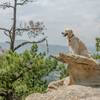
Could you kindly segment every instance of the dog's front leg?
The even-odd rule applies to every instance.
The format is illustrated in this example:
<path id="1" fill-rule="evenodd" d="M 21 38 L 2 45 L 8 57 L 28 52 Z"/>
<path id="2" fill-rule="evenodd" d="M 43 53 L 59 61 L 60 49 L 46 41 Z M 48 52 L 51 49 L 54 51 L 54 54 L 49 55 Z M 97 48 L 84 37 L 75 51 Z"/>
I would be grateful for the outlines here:
<path id="1" fill-rule="evenodd" d="M 70 46 L 69 48 L 69 53 L 74 54 L 74 52 L 72 48 Z"/>

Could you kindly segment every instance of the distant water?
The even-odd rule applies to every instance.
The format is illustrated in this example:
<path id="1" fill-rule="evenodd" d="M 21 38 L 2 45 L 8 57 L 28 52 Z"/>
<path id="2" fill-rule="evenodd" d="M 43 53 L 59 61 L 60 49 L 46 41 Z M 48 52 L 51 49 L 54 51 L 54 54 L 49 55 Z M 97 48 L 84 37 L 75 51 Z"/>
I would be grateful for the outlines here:
<path id="1" fill-rule="evenodd" d="M 68 51 L 68 48 L 64 46 L 54 45 L 49 45 L 49 54 L 57 54 L 61 52 L 65 52 Z M 46 52 L 47 52 L 47 48 L 45 44 L 38 44 L 38 52 L 43 52 L 41 53 Z M 16 51 L 20 53 L 26 50 L 26 49 L 29 50 L 30 50 L 30 49 L 32 45 L 31 44 L 27 44 L 29 45 L 24 45 L 26 46 L 22 47 Z"/>
<path id="2" fill-rule="evenodd" d="M 57 54 L 61 52 L 68 52 L 68 47 L 67 46 L 55 45 L 49 45 L 49 54 Z M 40 44 L 38 44 L 38 52 L 46 52 L 47 50 L 46 45 L 42 43 Z M 28 50 L 31 48 L 32 44 L 28 44 L 18 49 L 17 52 L 21 53 L 27 49 Z M 4 50 L 9 48 L 9 44 L 5 43 L 0 43 L 0 45 Z M 92 54 L 93 53 L 95 52 L 95 48 L 91 47 L 89 47 L 89 52 L 90 50 Z M 23 40 L 17 40 L 15 44 L 16 45 L 17 45 L 21 43 L 25 41 Z"/>
<path id="3" fill-rule="evenodd" d="M 69 49 L 65 46 L 55 45 L 49 45 L 49 54 L 57 54 L 61 52 L 67 52 L 68 50 Z M 30 50 L 30 49 L 32 45 L 33 44 L 28 44 L 24 46 L 23 46 L 16 51 L 19 53 L 21 53 L 25 51 L 26 50 Z M 47 50 L 46 45 L 42 43 L 41 43 L 39 44 L 38 45 L 38 52 L 46 52 Z M 5 43 L 0 43 L 0 46 L 5 50 L 9 48 L 9 44 Z M 23 42 L 24 41 L 18 41 L 14 44 L 17 45 Z"/>

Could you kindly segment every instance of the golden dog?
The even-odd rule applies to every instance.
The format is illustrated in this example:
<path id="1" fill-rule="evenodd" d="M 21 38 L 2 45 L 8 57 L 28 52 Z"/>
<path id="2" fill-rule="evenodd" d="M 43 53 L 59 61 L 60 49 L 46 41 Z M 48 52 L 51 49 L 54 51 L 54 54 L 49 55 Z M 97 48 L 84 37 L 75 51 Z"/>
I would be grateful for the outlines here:
<path id="1" fill-rule="evenodd" d="M 86 46 L 85 45 L 79 38 L 74 35 L 72 30 L 67 30 L 66 28 L 65 32 L 62 32 L 63 36 L 66 37 L 67 37 L 69 46 L 74 54 L 80 55 L 88 57 L 91 57 Z"/>

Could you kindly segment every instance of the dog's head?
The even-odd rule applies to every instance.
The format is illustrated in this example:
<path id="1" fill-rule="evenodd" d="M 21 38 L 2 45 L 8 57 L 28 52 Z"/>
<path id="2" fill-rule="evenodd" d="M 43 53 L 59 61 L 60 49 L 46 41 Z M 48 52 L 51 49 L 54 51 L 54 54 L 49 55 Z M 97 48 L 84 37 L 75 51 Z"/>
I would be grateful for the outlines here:
<path id="1" fill-rule="evenodd" d="M 73 31 L 69 29 L 65 29 L 65 31 L 61 33 L 65 38 L 67 36 L 70 37 L 73 35 Z"/>

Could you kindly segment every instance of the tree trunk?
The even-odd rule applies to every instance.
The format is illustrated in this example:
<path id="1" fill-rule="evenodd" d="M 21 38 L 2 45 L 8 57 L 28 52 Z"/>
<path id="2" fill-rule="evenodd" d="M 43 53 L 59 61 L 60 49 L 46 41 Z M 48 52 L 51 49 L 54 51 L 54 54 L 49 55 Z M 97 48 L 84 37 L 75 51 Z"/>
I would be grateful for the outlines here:
<path id="1" fill-rule="evenodd" d="M 16 33 L 16 16 L 17 4 L 17 0 L 14 0 L 14 4 L 13 13 L 13 26 L 11 39 L 10 49 L 13 51 L 14 51 L 14 46 Z"/>
<path id="2" fill-rule="evenodd" d="M 13 92 L 11 92 L 7 94 L 5 98 L 7 99 L 5 100 L 21 100 L 21 98 L 17 96 L 15 96 Z"/>
<path id="3" fill-rule="evenodd" d="M 13 100 L 13 99 L 12 95 L 8 95 L 6 98 L 6 100 Z"/>
<path id="4" fill-rule="evenodd" d="M 6 100 L 13 100 L 13 93 L 12 92 L 8 92 L 6 96 L 5 95 Z"/>

